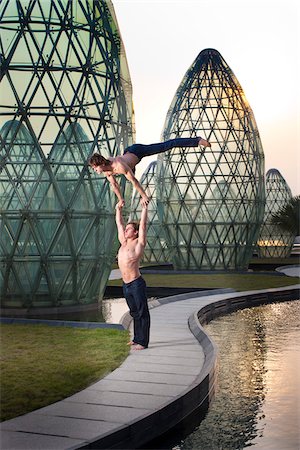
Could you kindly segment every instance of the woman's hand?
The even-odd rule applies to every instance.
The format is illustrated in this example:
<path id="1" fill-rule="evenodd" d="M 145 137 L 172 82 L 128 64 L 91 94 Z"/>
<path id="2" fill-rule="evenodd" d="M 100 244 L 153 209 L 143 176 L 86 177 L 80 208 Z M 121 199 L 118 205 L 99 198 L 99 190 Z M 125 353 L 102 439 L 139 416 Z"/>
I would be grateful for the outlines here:
<path id="1" fill-rule="evenodd" d="M 115 209 L 122 209 L 124 207 L 125 203 L 124 199 L 121 199 L 121 201 L 120 199 L 116 205 Z"/>
<path id="2" fill-rule="evenodd" d="M 144 195 L 141 197 L 141 201 L 140 201 L 142 206 L 144 207 L 148 205 L 150 200 L 146 195 Z"/>

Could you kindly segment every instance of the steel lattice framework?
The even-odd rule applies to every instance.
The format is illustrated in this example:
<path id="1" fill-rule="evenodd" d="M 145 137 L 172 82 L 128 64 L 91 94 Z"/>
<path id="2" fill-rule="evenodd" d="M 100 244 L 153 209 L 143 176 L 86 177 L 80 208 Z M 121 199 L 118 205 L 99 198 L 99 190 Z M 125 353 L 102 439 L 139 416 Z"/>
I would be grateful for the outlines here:
<path id="1" fill-rule="evenodd" d="M 1 55 L 1 113 L 0 117 L 1 145 L 0 201 L 1 210 L 0 258 L 1 307 L 34 307 L 81 305 L 96 302 L 102 297 L 113 259 L 112 248 L 115 237 L 114 210 L 115 198 L 106 182 L 88 168 L 88 157 L 98 148 L 104 156 L 121 154 L 124 148 L 133 143 L 133 117 L 131 97 L 131 84 L 124 50 L 111 1 L 106 0 L 3 0 L 0 5 Z"/>
<path id="2" fill-rule="evenodd" d="M 175 95 L 168 112 L 163 133 L 163 139 L 192 136 L 201 136 L 209 140 L 213 146 L 204 150 L 196 149 L 176 149 L 158 157 L 158 177 L 157 194 L 159 215 L 167 236 L 167 242 L 173 256 L 173 263 L 176 269 L 225 270 L 237 270 L 247 268 L 263 217 L 265 196 L 264 185 L 264 156 L 257 126 L 251 108 L 237 79 L 219 52 L 213 49 L 206 49 L 201 52 L 186 74 Z"/>
<path id="3" fill-rule="evenodd" d="M 147 240 L 147 244 L 142 261 L 145 262 L 150 262 L 165 263 L 170 261 L 169 251 L 167 247 L 166 240 L 164 236 L 164 232 L 159 219 L 157 210 L 156 193 L 156 174 L 157 162 L 155 161 L 150 164 L 142 175 L 140 182 L 142 185 L 150 200 L 148 207 L 148 219 Z M 140 194 L 136 191 L 132 201 L 131 209 L 130 220 L 139 221 L 141 213 Z"/>
<path id="4" fill-rule="evenodd" d="M 270 169 L 266 174 L 266 205 L 264 218 L 257 244 L 258 256 L 262 258 L 269 257 L 282 257 L 284 258 L 290 256 L 293 245 L 296 235 L 283 230 L 271 222 L 272 216 L 274 214 L 286 204 L 292 197 L 291 191 L 285 179 L 277 169 Z"/>

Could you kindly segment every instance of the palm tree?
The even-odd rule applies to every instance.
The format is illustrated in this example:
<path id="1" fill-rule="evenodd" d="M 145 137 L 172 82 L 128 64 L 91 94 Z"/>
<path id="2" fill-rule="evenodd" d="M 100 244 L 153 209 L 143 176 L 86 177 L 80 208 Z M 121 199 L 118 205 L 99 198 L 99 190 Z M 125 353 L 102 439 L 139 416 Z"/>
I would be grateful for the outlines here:
<path id="1" fill-rule="evenodd" d="M 276 225 L 283 230 L 293 233 L 298 237 L 300 234 L 300 195 L 298 196 L 292 197 L 289 201 L 274 214 L 272 214 L 271 220 L 272 224 Z"/>

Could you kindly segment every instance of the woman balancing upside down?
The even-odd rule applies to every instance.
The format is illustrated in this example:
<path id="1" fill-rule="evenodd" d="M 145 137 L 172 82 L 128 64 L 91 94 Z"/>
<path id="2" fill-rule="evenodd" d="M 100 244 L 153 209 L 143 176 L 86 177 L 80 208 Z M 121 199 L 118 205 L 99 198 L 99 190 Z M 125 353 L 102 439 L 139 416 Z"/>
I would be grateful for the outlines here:
<path id="1" fill-rule="evenodd" d="M 89 160 L 89 164 L 96 173 L 105 175 L 110 183 L 114 192 L 118 198 L 121 206 L 125 203 L 121 193 L 119 185 L 115 179 L 115 176 L 121 174 L 127 178 L 141 195 L 141 203 L 143 206 L 149 204 L 149 199 L 139 182 L 134 175 L 134 171 L 135 167 L 141 160 L 144 157 L 168 151 L 176 147 L 196 147 L 200 146 L 207 147 L 211 147 L 211 144 L 206 140 L 200 137 L 193 138 L 176 138 L 160 143 L 147 145 L 141 144 L 134 144 L 126 148 L 123 155 L 115 157 L 108 157 L 107 159 L 98 153 L 94 153 Z"/>

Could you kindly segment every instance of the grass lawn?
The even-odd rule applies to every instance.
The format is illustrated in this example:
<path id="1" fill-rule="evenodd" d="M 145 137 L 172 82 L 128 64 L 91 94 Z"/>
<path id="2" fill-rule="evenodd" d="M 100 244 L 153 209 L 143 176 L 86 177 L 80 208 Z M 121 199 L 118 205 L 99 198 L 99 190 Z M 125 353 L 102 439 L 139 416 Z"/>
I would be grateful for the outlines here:
<path id="1" fill-rule="evenodd" d="M 2 324 L 0 328 L 1 334 L 1 421 L 9 419 L 65 398 L 77 392 L 103 377 L 120 365 L 123 360 L 127 357 L 129 350 L 126 345 L 129 335 L 127 331 L 108 329 L 84 329 L 64 327 L 54 327 L 42 325 L 12 325 Z"/>
<path id="2" fill-rule="evenodd" d="M 207 288 L 232 288 L 239 291 L 270 288 L 281 287 L 300 283 L 299 277 L 278 276 L 270 274 L 257 274 L 253 273 L 245 274 L 234 273 L 218 274 L 150 274 L 142 273 L 148 287 L 180 287 L 199 288 L 203 289 Z M 110 286 L 122 286 L 122 280 L 110 280 L 108 284 Z"/>

